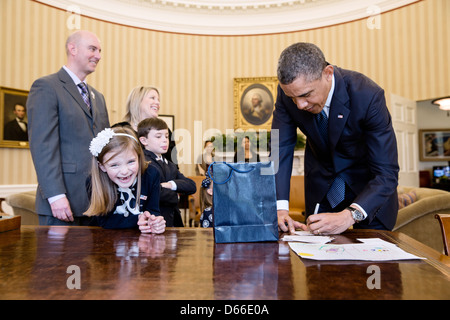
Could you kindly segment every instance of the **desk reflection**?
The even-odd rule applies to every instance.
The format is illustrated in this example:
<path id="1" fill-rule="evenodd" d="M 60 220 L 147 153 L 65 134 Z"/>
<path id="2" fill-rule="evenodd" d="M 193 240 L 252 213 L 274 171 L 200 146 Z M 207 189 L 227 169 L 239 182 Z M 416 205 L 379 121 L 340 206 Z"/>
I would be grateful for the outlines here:
<path id="1" fill-rule="evenodd" d="M 291 274 L 288 259 L 283 259 L 283 257 L 289 257 L 289 251 L 283 250 L 284 246 L 280 246 L 277 242 L 264 242 L 260 243 L 240 243 L 218 244 L 214 246 L 213 274 L 214 284 L 214 299 L 241 299 L 245 300 L 258 299 L 283 299 L 280 293 L 281 291 L 286 298 L 292 296 L 292 282 L 285 278 Z M 281 268 L 286 274 L 278 274 Z M 283 290 L 280 290 L 280 285 L 284 285 Z M 283 263 L 287 264 L 282 267 Z"/>
<path id="2" fill-rule="evenodd" d="M 336 241 L 351 242 L 360 237 L 378 237 L 404 246 L 418 255 L 427 257 L 427 260 L 393 262 L 321 261 L 302 259 L 294 253 L 285 241 L 271 242 L 214 244 L 213 230 L 200 228 L 169 228 L 163 235 L 145 235 L 136 230 L 107 230 L 89 227 L 46 227 L 22 226 L 21 230 L 0 233 L 0 299 L 119 299 L 196 300 L 276 300 L 323 299 L 450 299 L 450 274 L 448 266 L 440 262 L 438 253 L 400 234 L 373 231 L 345 233 L 349 238 L 337 237 Z M 366 272 L 371 264 L 380 267 L 381 289 L 369 289 L 366 280 L 372 275 Z M 67 282 L 71 274 L 69 266 L 77 266 L 80 271 L 80 289 L 69 288 Z"/>

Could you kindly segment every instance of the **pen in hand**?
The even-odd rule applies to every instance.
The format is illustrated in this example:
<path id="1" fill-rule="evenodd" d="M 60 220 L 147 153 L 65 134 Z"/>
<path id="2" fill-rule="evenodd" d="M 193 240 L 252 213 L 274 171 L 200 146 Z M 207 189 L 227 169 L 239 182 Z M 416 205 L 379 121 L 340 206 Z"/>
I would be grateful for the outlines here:
<path id="1" fill-rule="evenodd" d="M 317 203 L 314 210 L 313 215 L 319 214 L 318 213 L 320 205 L 320 203 Z M 309 221 L 308 223 L 308 229 L 309 227 Z M 311 230 L 310 228 L 310 232 L 312 232 Z"/>
<path id="2" fill-rule="evenodd" d="M 318 202 L 315 207 L 314 213 L 312 214 L 317 214 L 319 209 L 320 204 Z"/>

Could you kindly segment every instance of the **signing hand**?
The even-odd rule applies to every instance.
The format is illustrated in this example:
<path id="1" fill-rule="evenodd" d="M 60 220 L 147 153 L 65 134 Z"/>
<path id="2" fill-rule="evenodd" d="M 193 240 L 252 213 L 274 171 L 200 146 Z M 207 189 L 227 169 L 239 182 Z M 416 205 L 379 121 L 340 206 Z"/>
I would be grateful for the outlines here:
<path id="1" fill-rule="evenodd" d="M 355 223 L 350 211 L 346 209 L 340 212 L 330 213 L 322 213 L 309 216 L 307 220 L 307 226 L 309 230 L 313 233 L 318 234 L 340 234 L 346 230 Z"/>

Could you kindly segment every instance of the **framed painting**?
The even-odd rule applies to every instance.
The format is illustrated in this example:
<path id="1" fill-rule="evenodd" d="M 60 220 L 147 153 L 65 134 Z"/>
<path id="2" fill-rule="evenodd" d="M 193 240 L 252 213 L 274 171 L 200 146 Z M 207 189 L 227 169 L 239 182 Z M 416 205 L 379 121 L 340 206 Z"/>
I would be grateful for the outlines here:
<path id="1" fill-rule="evenodd" d="M 0 147 L 19 148 L 29 148 L 28 137 L 28 129 L 27 118 L 26 103 L 29 91 L 2 87 L 0 87 Z"/>
<path id="2" fill-rule="evenodd" d="M 275 104 L 276 94 L 278 83 L 277 77 L 259 77 L 255 78 L 234 78 L 234 129 L 241 129 L 245 130 L 250 129 L 263 129 L 270 130 L 272 121 L 273 112 Z"/>
<path id="3" fill-rule="evenodd" d="M 420 157 L 419 155 L 421 161 L 450 161 L 450 129 L 420 129 L 419 132 L 419 147 Z"/>

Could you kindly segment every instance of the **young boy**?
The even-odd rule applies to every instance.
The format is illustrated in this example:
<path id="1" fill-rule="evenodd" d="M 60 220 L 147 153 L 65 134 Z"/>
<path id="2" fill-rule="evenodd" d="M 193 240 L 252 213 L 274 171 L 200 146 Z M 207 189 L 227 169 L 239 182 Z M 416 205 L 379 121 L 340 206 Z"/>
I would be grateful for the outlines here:
<path id="1" fill-rule="evenodd" d="M 175 164 L 161 156 L 168 151 L 169 141 L 168 137 L 169 135 L 167 124 L 162 120 L 157 118 L 148 118 L 141 121 L 138 125 L 138 136 L 140 141 L 144 148 L 145 159 L 149 162 L 149 166 L 154 166 L 160 173 L 161 190 L 160 195 L 160 211 L 166 221 L 166 227 L 184 227 L 178 206 L 179 198 L 178 194 L 180 193 L 188 195 L 196 192 L 196 185 L 194 181 L 186 177 L 180 172 Z"/>

